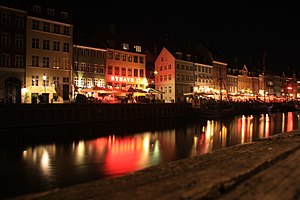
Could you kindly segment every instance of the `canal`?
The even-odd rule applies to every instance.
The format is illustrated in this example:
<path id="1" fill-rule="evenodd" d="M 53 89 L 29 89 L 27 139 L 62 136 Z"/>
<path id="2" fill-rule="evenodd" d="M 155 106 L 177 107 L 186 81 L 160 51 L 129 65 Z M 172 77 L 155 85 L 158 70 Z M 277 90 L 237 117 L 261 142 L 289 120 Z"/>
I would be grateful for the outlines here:
<path id="1" fill-rule="evenodd" d="M 131 173 L 148 167 L 165 163 L 175 160 L 196 156 L 231 146 L 248 143 L 260 138 L 268 137 L 279 133 L 288 132 L 300 128 L 300 117 L 299 112 L 287 112 L 285 113 L 274 113 L 255 115 L 242 115 L 224 119 L 172 120 L 161 120 L 99 124 L 100 125 L 90 124 L 79 126 L 25 128 L 1 130 L 0 153 L 0 172 L 2 185 L 0 198 L 12 197 L 29 193 L 46 191 L 52 189 L 100 179 L 113 178 Z"/>

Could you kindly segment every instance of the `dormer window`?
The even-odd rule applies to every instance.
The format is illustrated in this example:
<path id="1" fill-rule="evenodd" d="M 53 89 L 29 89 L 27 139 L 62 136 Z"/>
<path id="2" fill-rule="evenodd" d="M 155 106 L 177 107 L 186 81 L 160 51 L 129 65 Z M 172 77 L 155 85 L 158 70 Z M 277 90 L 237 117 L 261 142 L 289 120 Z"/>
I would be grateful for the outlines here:
<path id="1" fill-rule="evenodd" d="M 122 46 L 123 49 L 125 50 L 129 50 L 129 44 L 127 43 L 123 43 Z"/>
<path id="2" fill-rule="evenodd" d="M 66 12 L 61 12 L 61 18 L 66 19 L 68 19 L 68 13 Z"/>
<path id="3" fill-rule="evenodd" d="M 55 14 L 55 13 L 54 9 L 52 9 L 48 8 L 47 11 L 47 15 L 52 16 L 56 15 Z"/>
<path id="4" fill-rule="evenodd" d="M 182 59 L 182 53 L 180 52 L 176 52 L 175 54 L 177 59 Z"/>
<path id="5" fill-rule="evenodd" d="M 41 13 L 41 6 L 35 5 L 33 5 L 33 12 L 39 14 Z"/>
<path id="6" fill-rule="evenodd" d="M 135 47 L 134 45 L 134 47 L 136 51 L 137 52 L 141 52 L 141 46 L 136 45 Z"/>
<path id="7" fill-rule="evenodd" d="M 186 54 L 186 58 L 189 62 L 191 59 L 191 55 L 190 54 Z"/>

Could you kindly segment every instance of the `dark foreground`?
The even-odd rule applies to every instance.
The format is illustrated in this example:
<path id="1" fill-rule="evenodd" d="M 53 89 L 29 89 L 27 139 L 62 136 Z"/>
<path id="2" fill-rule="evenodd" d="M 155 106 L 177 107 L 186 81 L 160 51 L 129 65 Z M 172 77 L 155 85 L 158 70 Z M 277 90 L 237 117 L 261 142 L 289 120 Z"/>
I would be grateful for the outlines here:
<path id="1" fill-rule="evenodd" d="M 159 199 L 238 199 L 300 199 L 300 130 L 291 132 L 279 134 L 269 138 L 242 145 L 234 146 L 218 150 L 211 153 L 192 158 L 176 161 L 163 165 L 155 166 L 123 177 L 105 180 L 101 180 L 64 188 L 60 188 L 47 192 L 20 196 L 13 199 L 120 199 L 142 199 L 146 200 Z"/>

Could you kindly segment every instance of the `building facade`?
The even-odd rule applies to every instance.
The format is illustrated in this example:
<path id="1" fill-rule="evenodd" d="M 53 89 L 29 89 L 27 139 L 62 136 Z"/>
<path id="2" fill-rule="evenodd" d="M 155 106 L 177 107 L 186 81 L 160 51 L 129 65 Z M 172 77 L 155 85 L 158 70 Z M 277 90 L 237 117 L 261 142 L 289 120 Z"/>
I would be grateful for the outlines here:
<path id="1" fill-rule="evenodd" d="M 21 95 L 21 91 L 25 86 L 25 73 L 26 51 L 26 20 L 27 12 L 22 10 L 17 9 L 3 6 L 0 6 L 0 72 L 0 103 L 21 103 L 26 97 Z"/>
<path id="2" fill-rule="evenodd" d="M 145 54 L 141 53 L 141 46 L 134 46 L 134 49 L 130 48 L 129 44 L 123 43 L 121 49 L 117 49 L 107 48 L 106 65 L 105 77 L 106 81 L 106 87 L 113 89 L 121 89 L 126 91 L 130 88 L 140 89 L 144 89 L 148 86 L 148 82 L 146 76 L 146 61 Z"/>
<path id="3" fill-rule="evenodd" d="M 26 39 L 26 90 L 24 95 L 27 97 L 24 103 L 34 103 L 39 100 L 42 103 L 60 103 L 69 102 L 71 97 L 72 64 L 73 29 L 71 22 L 69 13 L 63 10 L 51 8 L 46 5 L 33 4 L 28 9 Z"/>
<path id="4" fill-rule="evenodd" d="M 95 87 L 106 87 L 105 71 L 106 65 L 106 49 L 90 47 L 78 45 L 73 45 L 73 67 L 72 97 L 74 98 L 76 94 L 82 90 L 86 89 L 87 96 L 92 96 L 92 92 Z"/>

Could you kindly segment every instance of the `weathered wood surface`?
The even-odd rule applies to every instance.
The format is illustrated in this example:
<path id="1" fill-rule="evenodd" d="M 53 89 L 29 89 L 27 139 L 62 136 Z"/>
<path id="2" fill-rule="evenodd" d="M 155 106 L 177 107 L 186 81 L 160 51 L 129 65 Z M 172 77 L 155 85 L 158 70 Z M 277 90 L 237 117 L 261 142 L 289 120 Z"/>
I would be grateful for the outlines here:
<path id="1" fill-rule="evenodd" d="M 107 199 L 113 200 L 128 199 L 151 200 L 156 199 L 166 200 L 185 199 L 263 199 L 300 199 L 300 130 L 292 132 L 276 135 L 270 138 L 264 139 L 247 144 L 224 148 L 211 153 L 195 157 L 172 162 L 162 165 L 151 167 L 120 178 L 101 180 L 73 186 L 65 188 L 60 188 L 50 191 L 42 193 L 24 195 L 13 199 Z"/>

